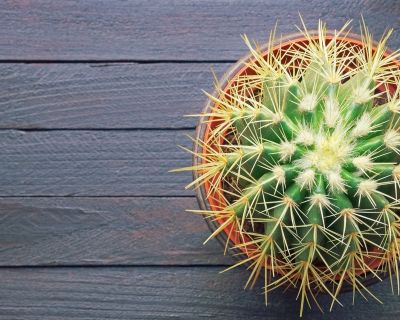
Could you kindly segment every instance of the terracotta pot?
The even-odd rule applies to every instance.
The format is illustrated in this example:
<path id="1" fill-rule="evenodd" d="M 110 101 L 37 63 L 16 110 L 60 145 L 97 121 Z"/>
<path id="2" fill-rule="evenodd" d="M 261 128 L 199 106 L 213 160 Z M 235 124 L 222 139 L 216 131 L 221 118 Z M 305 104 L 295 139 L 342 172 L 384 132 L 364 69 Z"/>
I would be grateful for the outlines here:
<path id="1" fill-rule="evenodd" d="M 244 254 L 250 257 L 257 248 L 254 246 L 241 246 L 240 249 L 234 247 L 250 240 L 247 236 L 241 237 L 234 223 L 230 223 L 225 226 L 224 230 L 217 235 L 217 239 L 225 248 L 227 243 L 234 257 L 237 259 L 239 254 Z M 252 61 L 252 55 L 248 54 L 231 67 L 225 74 L 219 82 L 224 92 L 227 92 L 234 81 L 236 76 L 247 74 L 254 74 L 254 71 L 245 65 L 244 62 Z M 201 210 L 215 210 L 219 201 L 221 200 L 215 192 L 208 200 L 206 197 L 210 187 L 208 182 L 196 188 L 196 196 Z M 308 41 L 301 33 L 296 33 L 281 39 L 271 50 L 276 51 L 280 49 L 284 49 L 294 43 L 306 44 Z M 207 139 L 212 128 L 216 125 L 214 121 L 204 122 L 208 118 L 202 117 L 199 121 L 196 131 L 196 138 L 203 141 Z M 350 34 L 346 37 L 338 37 L 338 41 L 343 41 L 356 46 L 363 46 L 360 36 L 354 34 Z M 213 221 L 205 219 L 212 233 L 226 221 L 221 218 Z M 369 285 L 378 281 L 378 279 L 370 274 L 366 274 L 363 280 L 364 285 Z M 381 263 L 380 259 L 376 258 L 371 258 L 368 264 L 372 269 L 377 269 Z M 214 107 L 214 103 L 208 100 L 202 113 L 208 113 Z M 204 153 L 200 146 L 195 143 L 194 150 L 196 154 Z M 202 161 L 199 157 L 193 156 L 193 166 L 198 164 Z M 267 46 L 263 46 L 262 51 L 264 56 L 268 53 Z M 396 91 L 396 86 L 390 84 L 389 88 L 390 92 Z M 328 41 L 333 37 L 333 32 L 328 33 L 326 39 Z M 342 291 L 351 290 L 350 286 L 343 286 Z M 316 31 L 311 32 L 314 39 L 318 38 Z M 198 174 L 194 171 L 193 176 L 194 180 L 198 178 Z M 219 96 L 218 92 L 214 91 L 212 96 Z M 396 65 L 400 68 L 400 62 L 396 61 Z M 381 90 L 384 90 L 383 85 Z"/>

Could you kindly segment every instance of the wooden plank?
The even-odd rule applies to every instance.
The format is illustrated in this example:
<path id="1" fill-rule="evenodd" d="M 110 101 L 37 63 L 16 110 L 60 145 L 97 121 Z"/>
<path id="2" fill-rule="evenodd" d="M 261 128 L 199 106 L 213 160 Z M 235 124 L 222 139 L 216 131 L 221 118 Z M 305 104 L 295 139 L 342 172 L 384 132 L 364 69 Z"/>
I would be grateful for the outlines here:
<path id="1" fill-rule="evenodd" d="M 0 64 L 0 128 L 84 128 L 186 128 L 195 126 L 197 118 L 183 116 L 187 114 L 200 113 L 207 99 L 200 89 L 212 90 L 213 77 L 211 71 L 211 64 L 175 63 L 139 64 L 135 63 L 115 64 L 59 64 Z M 221 75 L 231 64 L 214 64 L 215 71 Z"/>
<path id="2" fill-rule="evenodd" d="M 205 245 L 201 245 L 211 232 L 201 217 L 184 211 L 189 208 L 198 208 L 195 198 L 0 198 L 0 266 L 75 265 L 199 265 L 206 264 L 211 265 L 230 264 L 233 260 L 223 256 L 223 248 L 215 239 Z"/>
<path id="3" fill-rule="evenodd" d="M 184 191 L 184 187 L 191 179 L 191 173 L 169 173 L 169 169 L 185 166 L 191 164 L 191 156 L 178 148 L 178 143 L 190 147 L 190 140 L 183 135 L 193 132 L 184 130 L 172 131 L 153 130 L 121 131 L 29 131 L 5 130 L 0 132 L 0 196 L 181 196 L 195 195 L 191 190 Z"/>
<path id="4" fill-rule="evenodd" d="M 271 294 L 268 307 L 264 306 L 261 290 L 243 291 L 243 286 L 247 273 L 242 269 L 218 275 L 221 268 L 210 267 L 204 268 L 164 268 L 68 268 L 0 269 L 1 290 L 0 315 L 3 319 L 86 319 L 176 319 L 294 319 L 298 317 L 298 306 L 293 292 Z M 386 303 L 382 305 L 374 301 L 365 302 L 358 295 L 355 306 L 351 306 L 351 292 L 340 297 L 345 307 L 335 307 L 333 312 L 322 315 L 314 306 L 313 311 L 306 311 L 305 319 L 398 319 L 400 308 L 397 296 L 391 296 L 389 282 L 384 282 L 371 288 Z M 326 311 L 328 306 L 329 296 L 321 296 L 322 303 Z"/>
<path id="5" fill-rule="evenodd" d="M 36 0 L 38 1 L 2 1 L 0 8 L 1 21 L 0 26 L 0 59 L 13 60 L 104 60 L 115 59 L 138 60 L 215 60 L 238 59 L 246 49 L 239 36 L 244 33 L 260 41 L 267 38 L 268 33 L 272 30 L 278 18 L 280 26 L 280 31 L 285 34 L 295 32 L 294 24 L 299 24 L 298 12 L 301 12 L 311 28 L 315 28 L 317 19 L 321 18 L 329 23 L 330 28 L 340 28 L 347 19 L 359 20 L 361 12 L 375 33 L 379 34 L 387 27 L 393 27 L 399 30 L 398 18 L 400 14 L 400 7 L 395 0 L 376 1 L 372 0 L 321 1 L 315 0 L 304 1 L 296 0 L 255 0 L 249 5 L 248 1 L 236 0 L 232 1 L 220 0 L 211 1 L 139 0 L 109 0 L 66 1 Z M 400 47 L 400 35 L 398 31 L 391 41 L 393 46 Z"/>

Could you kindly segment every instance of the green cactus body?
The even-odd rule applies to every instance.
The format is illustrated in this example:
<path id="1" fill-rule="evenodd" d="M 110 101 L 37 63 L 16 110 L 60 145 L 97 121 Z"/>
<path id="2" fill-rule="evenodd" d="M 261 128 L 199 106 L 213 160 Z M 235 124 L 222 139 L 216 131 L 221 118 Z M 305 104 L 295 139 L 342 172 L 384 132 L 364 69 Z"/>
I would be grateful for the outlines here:
<path id="1" fill-rule="evenodd" d="M 217 188 L 232 195 L 220 214 L 229 215 L 238 223 L 239 231 L 249 236 L 260 249 L 260 254 L 246 259 L 257 271 L 252 272 L 253 279 L 260 272 L 259 267 L 267 264 L 279 266 L 285 272 L 276 280 L 266 277 L 265 291 L 284 284 L 297 285 L 301 299 L 301 314 L 305 302 L 317 291 L 329 292 L 334 303 L 343 284 L 348 282 L 355 291 L 365 289 L 358 277 L 371 271 L 366 261 L 376 254 L 390 270 L 396 270 L 399 254 L 397 243 L 399 220 L 397 213 L 398 201 L 400 139 L 398 114 L 400 109 L 399 71 L 392 63 L 399 53 L 384 55 L 387 36 L 382 38 L 373 54 L 371 50 L 373 41 L 365 27 L 363 35 L 364 47 L 351 47 L 338 40 L 339 31 L 330 42 L 325 42 L 326 29 L 320 24 L 319 39 L 312 39 L 308 32 L 303 33 L 309 45 L 292 47 L 285 53 L 295 58 L 279 61 L 280 54 L 261 55 L 245 38 L 255 58 L 248 65 L 256 72 L 255 76 L 240 76 L 229 96 L 211 97 L 216 104 L 210 115 L 221 122 L 211 133 L 211 138 L 201 144 L 211 144 L 223 137 L 224 143 L 213 148 L 208 158 L 200 166 L 187 168 L 202 174 L 196 183 L 210 182 L 210 177 L 219 175 Z M 382 83 L 397 86 L 396 92 L 389 94 L 382 87 Z M 255 225 L 262 226 L 257 232 L 252 229 Z M 380 97 L 387 98 L 379 104 Z"/>

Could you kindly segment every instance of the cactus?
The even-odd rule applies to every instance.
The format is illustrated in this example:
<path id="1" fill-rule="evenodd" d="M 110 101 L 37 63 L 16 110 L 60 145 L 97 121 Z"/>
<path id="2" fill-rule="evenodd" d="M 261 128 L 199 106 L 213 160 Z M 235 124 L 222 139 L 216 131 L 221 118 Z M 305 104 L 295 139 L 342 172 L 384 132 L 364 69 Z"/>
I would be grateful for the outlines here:
<path id="1" fill-rule="evenodd" d="M 400 52 L 386 53 L 386 44 L 391 32 L 387 32 L 376 45 L 366 26 L 362 23 L 362 47 L 345 40 L 350 28 L 348 22 L 328 39 L 325 23 L 319 22 L 317 37 L 313 37 L 302 22 L 301 31 L 306 41 L 274 50 L 275 32 L 271 33 L 267 55 L 244 36 L 253 58 L 245 63 L 252 71 L 235 77 L 227 90 L 216 83 L 217 95 L 206 94 L 213 103 L 211 110 L 201 115 L 211 130 L 206 138 L 193 141 L 199 146 L 200 152 L 195 154 L 201 161 L 196 165 L 180 169 L 195 171 L 197 177 L 188 187 L 207 185 L 207 197 L 216 199 L 219 205 L 210 211 L 192 210 L 209 218 L 224 221 L 210 237 L 216 236 L 229 224 L 234 223 L 237 232 L 244 241 L 236 246 L 247 252 L 244 258 L 233 267 L 246 264 L 251 272 L 246 286 L 253 286 L 260 274 L 264 274 L 265 294 L 280 286 L 291 286 L 297 289 L 301 316 L 305 305 L 316 299 L 317 292 L 326 292 L 332 299 L 331 310 L 335 303 L 341 304 L 338 295 L 345 284 L 363 295 L 367 294 L 380 301 L 363 283 L 363 277 L 367 274 L 380 279 L 387 274 L 399 284 L 399 252 L 400 218 L 398 213 L 400 184 L 400 134 L 399 130 L 400 96 L 400 71 L 395 62 Z"/>

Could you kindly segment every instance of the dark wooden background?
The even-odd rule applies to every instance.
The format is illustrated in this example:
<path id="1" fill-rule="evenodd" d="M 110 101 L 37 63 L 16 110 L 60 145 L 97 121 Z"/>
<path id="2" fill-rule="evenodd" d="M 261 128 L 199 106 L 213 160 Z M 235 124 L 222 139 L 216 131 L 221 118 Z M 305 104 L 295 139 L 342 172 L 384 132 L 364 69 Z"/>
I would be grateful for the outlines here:
<path id="1" fill-rule="evenodd" d="M 239 37 L 243 32 L 260 41 L 264 41 L 278 18 L 281 33 L 294 32 L 300 11 L 311 28 L 315 27 L 318 17 L 326 20 L 331 28 L 339 27 L 349 18 L 353 18 L 356 33 L 361 12 L 376 35 L 380 35 L 387 26 L 396 29 L 390 43 L 393 48 L 400 47 L 400 4 L 397 0 L 318 1 L 270 0 L 266 1 L 190 0 L 1 0 L 0 8 L 0 319 L 15 319 L 297 319 L 298 310 L 294 293 L 271 294 L 271 305 L 265 309 L 260 288 L 250 291 L 242 290 L 248 272 L 244 269 L 218 274 L 233 261 L 224 256 L 217 241 L 201 246 L 209 231 L 201 218 L 185 212 L 185 208 L 197 208 L 194 192 L 182 189 L 191 179 L 190 174 L 170 174 L 167 170 L 190 164 L 190 156 L 177 149 L 176 144 L 190 145 L 184 135 L 193 133 L 196 120 L 182 115 L 201 111 L 205 98 L 200 89 L 212 90 L 211 65 L 220 75 L 247 50 Z M 324 314 L 325 319 L 400 319 L 400 297 L 391 295 L 389 283 L 385 281 L 372 288 L 385 303 L 364 302 L 360 296 L 352 307 L 350 294 L 342 295 L 345 308 L 336 307 L 334 313 Z M 305 319 L 320 319 L 321 315 L 315 310 L 306 314 Z"/>

